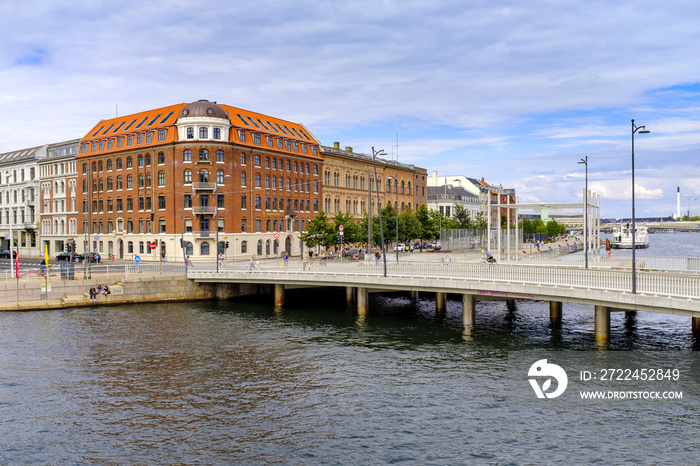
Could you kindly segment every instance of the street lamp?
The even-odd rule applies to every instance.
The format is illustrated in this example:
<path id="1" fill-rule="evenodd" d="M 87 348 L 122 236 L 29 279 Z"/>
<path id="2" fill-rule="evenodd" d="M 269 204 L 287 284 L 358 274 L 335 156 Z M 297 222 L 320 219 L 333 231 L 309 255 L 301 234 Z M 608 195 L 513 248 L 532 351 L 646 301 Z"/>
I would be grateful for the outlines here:
<path id="1" fill-rule="evenodd" d="M 218 173 L 215 173 L 215 178 L 214 191 L 215 197 L 214 201 L 215 205 L 215 227 L 216 259 L 216 272 L 218 273 L 220 268 L 219 251 L 219 239 L 218 216 L 218 186 L 219 182 L 218 177 Z M 230 178 L 232 176 L 229 174 L 224 176 L 222 180 L 222 185 L 226 178 Z"/>
<path id="2" fill-rule="evenodd" d="M 374 147 L 372 147 L 372 153 L 373 163 L 375 175 L 375 180 L 377 197 L 379 218 L 380 227 L 381 247 L 383 259 L 384 271 L 384 277 L 387 277 L 386 253 L 383 234 L 383 229 L 381 209 L 381 204 L 379 194 L 379 181 L 377 176 L 376 161 L 376 157 L 379 155 L 387 155 L 383 150 L 375 151 Z"/>
<path id="3" fill-rule="evenodd" d="M 631 137 L 632 147 L 632 293 L 636 295 L 636 236 L 635 213 L 635 189 L 634 166 L 634 134 L 638 132 L 641 134 L 647 134 L 651 132 L 645 129 L 645 126 L 636 126 L 634 123 L 634 119 L 631 120 L 632 133 Z"/>
<path id="4" fill-rule="evenodd" d="M 396 259 L 397 263 L 399 262 L 398 235 L 398 174 L 396 174 L 395 177 L 390 177 L 387 179 L 394 179 L 395 185 L 394 183 L 394 188 L 396 195 L 395 213 L 396 219 Z"/>
<path id="5" fill-rule="evenodd" d="M 585 164 L 585 182 L 584 205 L 584 240 L 585 268 L 588 268 L 588 187 L 588 175 L 587 156 L 579 160 L 578 164 Z"/>

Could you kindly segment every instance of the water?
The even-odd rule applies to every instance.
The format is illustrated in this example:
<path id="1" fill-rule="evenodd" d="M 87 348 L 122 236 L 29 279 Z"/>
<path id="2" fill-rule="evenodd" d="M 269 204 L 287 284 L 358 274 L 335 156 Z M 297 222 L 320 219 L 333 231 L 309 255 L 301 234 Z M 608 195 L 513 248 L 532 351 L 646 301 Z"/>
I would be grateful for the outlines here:
<path id="1" fill-rule="evenodd" d="M 697 348 L 688 317 L 643 313 L 629 321 L 623 313 L 612 313 L 612 342 L 608 351 L 596 351 L 591 307 L 565 304 L 562 329 L 550 329 L 547 303 L 518 301 L 513 309 L 502 302 L 484 302 L 477 304 L 477 329 L 467 335 L 462 328 L 460 302 L 450 300 L 445 316 L 435 316 L 433 302 L 426 299 L 414 304 L 402 296 L 372 297 L 372 314 L 363 320 L 345 306 L 343 289 L 338 294 L 289 292 L 285 312 L 276 315 L 269 300 L 238 302 L 177 303 L 26 313 L 0 312 L 0 464 L 472 464 L 598 463 L 603 464 L 680 464 L 697 462 L 698 392 Z M 582 384 L 574 379 L 578 369 L 570 357 L 605 358 L 605 364 L 615 364 L 612 355 L 638 355 L 651 362 L 650 353 L 662 359 L 649 365 L 679 365 L 684 379 L 669 388 L 684 391 L 683 400 L 630 400 L 581 403 L 575 396 Z M 547 356 L 568 369 L 570 389 L 558 399 L 538 400 L 527 382 L 527 366 Z M 604 388 L 621 388 L 619 382 Z"/>

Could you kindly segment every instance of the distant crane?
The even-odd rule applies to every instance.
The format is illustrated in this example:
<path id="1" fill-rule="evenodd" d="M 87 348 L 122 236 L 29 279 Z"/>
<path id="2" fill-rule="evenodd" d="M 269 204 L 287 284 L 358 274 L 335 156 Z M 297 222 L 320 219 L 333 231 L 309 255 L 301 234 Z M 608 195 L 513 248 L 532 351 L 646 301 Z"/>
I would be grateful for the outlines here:
<path id="1" fill-rule="evenodd" d="M 690 200 L 695 201 L 698 199 L 696 198 L 687 197 L 688 205 L 688 210 L 687 214 L 689 219 L 690 219 Z"/>

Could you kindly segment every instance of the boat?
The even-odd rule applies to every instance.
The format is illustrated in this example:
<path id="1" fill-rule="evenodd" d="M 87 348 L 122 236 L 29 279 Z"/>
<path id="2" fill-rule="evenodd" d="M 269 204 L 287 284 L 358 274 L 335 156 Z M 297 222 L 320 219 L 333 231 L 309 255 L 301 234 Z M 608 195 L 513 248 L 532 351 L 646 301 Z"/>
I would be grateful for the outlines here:
<path id="1" fill-rule="evenodd" d="M 632 249 L 632 227 L 630 223 L 614 225 L 612 239 L 610 242 L 612 247 L 618 249 Z M 649 231 L 647 226 L 641 225 L 636 225 L 636 233 L 634 241 L 635 248 L 640 249 L 649 247 Z"/>

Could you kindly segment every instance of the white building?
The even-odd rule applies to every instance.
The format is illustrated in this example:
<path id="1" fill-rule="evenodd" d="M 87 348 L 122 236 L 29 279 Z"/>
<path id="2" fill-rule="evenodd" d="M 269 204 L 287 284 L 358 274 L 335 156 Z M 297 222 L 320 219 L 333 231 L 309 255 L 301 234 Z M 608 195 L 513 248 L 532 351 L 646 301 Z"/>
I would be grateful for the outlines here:
<path id="1" fill-rule="evenodd" d="M 36 209 L 38 198 L 39 183 L 37 157 L 46 153 L 46 146 L 40 146 L 31 148 L 0 154 L 0 231 L 3 249 L 9 249 L 11 241 L 16 251 L 23 255 L 40 255 L 37 240 L 37 233 L 39 218 Z"/>
<path id="2" fill-rule="evenodd" d="M 74 140 L 48 145 L 45 152 L 38 153 L 38 163 L 41 182 L 40 189 L 40 209 L 41 225 L 40 229 L 41 245 L 40 252 L 44 251 L 46 246 L 51 256 L 64 251 L 76 252 L 75 246 L 78 230 L 78 212 L 76 202 L 77 170 L 76 157 L 79 145 L 79 138 Z"/>

